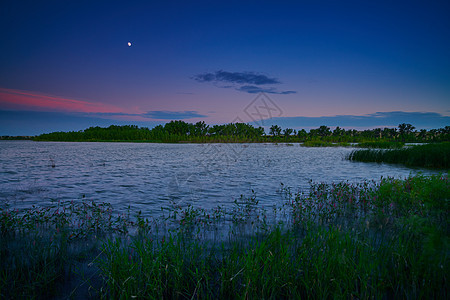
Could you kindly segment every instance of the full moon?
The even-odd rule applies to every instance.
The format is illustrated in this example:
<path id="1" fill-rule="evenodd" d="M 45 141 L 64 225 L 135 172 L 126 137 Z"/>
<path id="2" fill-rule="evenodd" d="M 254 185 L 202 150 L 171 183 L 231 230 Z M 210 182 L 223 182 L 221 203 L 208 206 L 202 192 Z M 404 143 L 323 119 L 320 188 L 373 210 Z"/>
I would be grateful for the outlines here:
<path id="1" fill-rule="evenodd" d="M 130 48 L 132 44 L 131 43 L 131 42 L 129 42 L 127 43 Z"/>

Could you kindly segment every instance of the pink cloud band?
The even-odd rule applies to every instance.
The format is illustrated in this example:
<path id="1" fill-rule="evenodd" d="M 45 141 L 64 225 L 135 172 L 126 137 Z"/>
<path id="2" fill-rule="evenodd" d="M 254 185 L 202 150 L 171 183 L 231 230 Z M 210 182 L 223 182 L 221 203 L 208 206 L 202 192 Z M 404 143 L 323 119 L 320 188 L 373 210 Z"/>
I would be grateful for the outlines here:
<path id="1" fill-rule="evenodd" d="M 11 108 L 19 108 L 23 109 L 25 107 L 34 110 L 41 110 L 43 109 L 53 111 L 84 112 L 85 113 L 124 113 L 123 109 L 115 106 L 101 103 L 91 102 L 71 99 L 55 96 L 47 95 L 35 92 L 12 89 L 0 88 L 0 107 L 5 106 Z"/>

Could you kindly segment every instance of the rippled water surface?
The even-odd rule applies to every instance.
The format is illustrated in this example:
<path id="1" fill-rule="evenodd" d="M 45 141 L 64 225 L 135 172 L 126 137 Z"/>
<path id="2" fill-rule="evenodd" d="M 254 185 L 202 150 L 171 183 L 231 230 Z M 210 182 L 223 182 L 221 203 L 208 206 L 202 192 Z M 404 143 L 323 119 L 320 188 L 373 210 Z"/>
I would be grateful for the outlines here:
<path id="1" fill-rule="evenodd" d="M 334 182 L 346 180 L 357 182 L 367 179 L 378 179 L 382 176 L 404 177 L 421 171 L 426 174 L 438 173 L 430 170 L 412 169 L 395 165 L 350 162 L 343 159 L 353 148 L 305 148 L 298 145 L 274 144 L 169 144 L 125 143 L 73 143 L 14 141 L 0 141 L 0 205 L 22 208 L 34 205 L 48 205 L 57 200 L 74 201 L 86 199 L 111 203 L 116 210 L 123 211 L 129 206 L 134 210 L 141 210 L 145 216 L 156 215 L 160 213 L 162 206 L 168 206 L 172 200 L 182 205 L 192 204 L 207 208 L 223 205 L 228 206 L 242 194 L 249 195 L 254 190 L 261 204 L 270 206 L 282 200 L 278 191 L 281 182 L 294 188 L 308 189 L 310 179 L 317 182 Z"/>

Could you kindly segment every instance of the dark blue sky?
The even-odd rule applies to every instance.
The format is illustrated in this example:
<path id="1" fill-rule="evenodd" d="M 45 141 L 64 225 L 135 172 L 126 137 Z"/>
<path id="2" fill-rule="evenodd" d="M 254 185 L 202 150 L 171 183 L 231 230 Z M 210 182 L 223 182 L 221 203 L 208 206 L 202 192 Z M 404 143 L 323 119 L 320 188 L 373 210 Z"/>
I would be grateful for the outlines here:
<path id="1" fill-rule="evenodd" d="M 369 4 L 362 1 L 297 1 L 193 2 L 169 1 L 157 3 L 125 1 L 5 1 L 0 3 L 0 109 L 5 117 L 0 123 L 0 134 L 30 134 L 71 128 L 78 130 L 92 124 L 121 124 L 126 123 L 152 126 L 167 121 L 169 116 L 191 122 L 203 120 L 211 124 L 241 120 L 247 122 L 254 121 L 246 109 L 252 102 L 255 109 L 262 104 L 253 101 L 259 92 L 264 92 L 280 109 L 274 121 L 288 121 L 293 128 L 309 127 L 306 121 L 315 118 L 327 122 L 334 116 L 351 115 L 377 119 L 376 113 L 402 112 L 409 113 L 425 128 L 438 127 L 450 117 L 450 1 L 373 2 Z M 347 127 L 369 127 L 386 125 L 371 122 L 364 124 L 354 117 L 354 122 Z"/>

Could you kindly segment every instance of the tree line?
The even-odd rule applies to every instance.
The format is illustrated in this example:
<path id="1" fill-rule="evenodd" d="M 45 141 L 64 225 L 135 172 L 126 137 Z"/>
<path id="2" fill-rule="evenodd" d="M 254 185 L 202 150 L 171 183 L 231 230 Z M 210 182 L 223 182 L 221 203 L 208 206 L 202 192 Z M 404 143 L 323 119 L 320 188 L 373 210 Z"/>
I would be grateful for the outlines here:
<path id="1" fill-rule="evenodd" d="M 163 125 L 158 125 L 151 129 L 132 125 L 119 126 L 113 125 L 106 128 L 100 127 L 92 127 L 79 131 L 46 133 L 35 137 L 35 141 L 132 141 L 155 142 L 301 142 L 318 140 L 329 142 L 357 142 L 381 140 L 386 141 L 417 142 L 441 142 L 450 140 L 450 125 L 443 128 L 427 130 L 426 129 L 416 130 L 412 124 L 400 123 L 397 128 L 378 128 L 359 131 L 352 129 L 346 130 L 337 126 L 334 130 L 327 126 L 323 125 L 318 128 L 307 131 L 305 129 L 297 130 L 290 128 L 282 128 L 277 125 L 272 125 L 267 135 L 263 127 L 257 127 L 244 123 L 232 123 L 208 126 L 204 121 L 193 123 L 189 123 L 179 120 L 169 122 Z"/>

